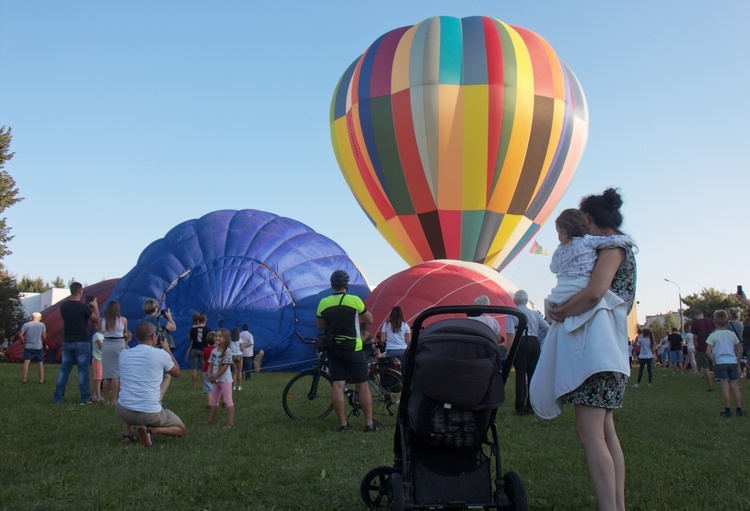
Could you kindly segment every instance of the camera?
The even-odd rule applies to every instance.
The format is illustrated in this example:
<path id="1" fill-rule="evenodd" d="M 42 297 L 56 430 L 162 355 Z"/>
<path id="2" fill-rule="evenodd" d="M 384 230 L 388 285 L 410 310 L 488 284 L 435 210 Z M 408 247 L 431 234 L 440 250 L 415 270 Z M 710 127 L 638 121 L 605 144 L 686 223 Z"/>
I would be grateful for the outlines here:
<path id="1" fill-rule="evenodd" d="M 161 309 L 159 312 L 159 316 L 161 317 L 165 317 L 166 318 L 169 311 L 169 309 Z"/>
<path id="2" fill-rule="evenodd" d="M 91 295 L 87 295 L 86 298 L 86 302 L 84 303 L 88 304 L 92 303 L 95 299 L 95 296 Z"/>

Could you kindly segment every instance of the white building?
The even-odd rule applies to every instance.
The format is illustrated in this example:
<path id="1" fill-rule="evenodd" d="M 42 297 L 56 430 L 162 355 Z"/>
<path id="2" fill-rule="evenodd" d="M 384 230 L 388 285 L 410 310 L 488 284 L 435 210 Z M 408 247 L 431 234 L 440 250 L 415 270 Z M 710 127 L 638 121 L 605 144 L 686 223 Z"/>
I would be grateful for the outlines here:
<path id="1" fill-rule="evenodd" d="M 26 314 L 29 318 L 33 312 L 38 312 L 43 313 L 44 310 L 49 307 L 64 299 L 70 295 L 69 289 L 57 288 L 53 288 L 41 293 L 20 293 L 20 300 Z"/>

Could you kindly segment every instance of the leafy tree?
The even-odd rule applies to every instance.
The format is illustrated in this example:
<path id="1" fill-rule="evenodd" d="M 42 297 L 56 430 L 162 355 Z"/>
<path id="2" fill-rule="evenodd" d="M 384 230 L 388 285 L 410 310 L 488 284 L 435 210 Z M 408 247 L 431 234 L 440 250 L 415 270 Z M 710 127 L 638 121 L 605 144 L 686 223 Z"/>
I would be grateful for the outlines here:
<path id="1" fill-rule="evenodd" d="M 28 275 L 24 275 L 17 283 L 20 292 L 42 293 L 47 290 L 51 288 L 50 284 L 45 282 L 40 276 L 32 280 Z"/>
<path id="2" fill-rule="evenodd" d="M 30 319 L 26 315 L 22 305 L 19 299 L 19 289 L 13 276 L 9 274 L 0 263 L 0 338 L 12 338 L 24 323 Z"/>
<path id="3" fill-rule="evenodd" d="M 727 309 L 731 307 L 737 307 L 739 303 L 734 297 L 723 291 L 719 291 L 713 288 L 703 288 L 700 293 L 690 295 L 683 297 L 683 303 L 688 306 L 684 311 L 686 326 L 686 331 L 689 331 L 689 327 L 692 322 L 695 311 L 700 310 L 707 317 L 711 317 L 714 311 L 721 309 Z"/>
<path id="4" fill-rule="evenodd" d="M 55 288 L 66 288 L 65 283 L 62 277 L 58 276 L 52 281 L 51 286 Z"/>
<path id="5" fill-rule="evenodd" d="M 0 214 L 9 207 L 24 199 L 20 196 L 19 198 L 15 180 L 5 169 L 5 163 L 13 159 L 14 153 L 10 152 L 10 145 L 12 137 L 12 129 L 2 126 L 0 129 Z M 10 235 L 10 228 L 7 224 L 7 219 L 4 217 L 0 219 L 0 260 L 11 253 L 7 246 L 8 242 L 14 237 Z"/>
<path id="6" fill-rule="evenodd" d="M 666 336 L 667 329 L 664 322 L 660 319 L 656 319 L 647 326 L 652 330 L 653 337 L 657 344 L 661 339 L 665 334 Z"/>
<path id="7" fill-rule="evenodd" d="M 664 327 L 667 332 L 671 332 L 671 328 L 677 328 L 678 332 L 680 330 L 679 317 L 679 312 L 675 313 L 669 313 L 664 316 Z"/>

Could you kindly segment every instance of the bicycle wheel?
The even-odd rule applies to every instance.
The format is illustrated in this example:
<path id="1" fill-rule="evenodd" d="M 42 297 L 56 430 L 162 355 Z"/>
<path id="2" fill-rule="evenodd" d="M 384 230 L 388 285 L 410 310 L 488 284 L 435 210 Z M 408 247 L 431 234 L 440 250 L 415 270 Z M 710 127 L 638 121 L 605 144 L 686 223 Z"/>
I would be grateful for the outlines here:
<path id="1" fill-rule="evenodd" d="M 369 384 L 372 396 L 373 410 L 373 417 L 374 421 L 381 425 L 390 426 L 395 425 L 398 411 L 398 402 L 402 388 L 402 378 L 399 372 L 391 368 L 379 368 L 370 373 Z"/>
<path id="2" fill-rule="evenodd" d="M 292 419 L 306 420 L 313 419 L 321 419 L 327 416 L 332 410 L 331 396 L 332 392 L 332 383 L 329 375 L 316 369 L 308 369 L 294 376 L 285 387 L 282 398 L 284 411 Z"/>

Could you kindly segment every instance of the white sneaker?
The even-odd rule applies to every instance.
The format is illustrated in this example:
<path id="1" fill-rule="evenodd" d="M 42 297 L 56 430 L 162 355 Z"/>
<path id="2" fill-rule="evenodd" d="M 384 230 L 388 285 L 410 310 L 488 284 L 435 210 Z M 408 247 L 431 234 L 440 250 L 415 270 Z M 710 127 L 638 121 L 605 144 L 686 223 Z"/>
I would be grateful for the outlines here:
<path id="1" fill-rule="evenodd" d="M 633 385 L 632 388 L 639 388 L 640 385 L 637 383 Z"/>
<path id="2" fill-rule="evenodd" d="M 649 388 L 653 387 L 653 386 L 650 382 L 648 385 Z"/>
<path id="3" fill-rule="evenodd" d="M 237 390 L 242 390 L 242 386 L 241 385 L 237 387 Z"/>
<path id="4" fill-rule="evenodd" d="M 233 386 L 233 390 L 237 390 L 237 387 L 235 386 Z"/>

